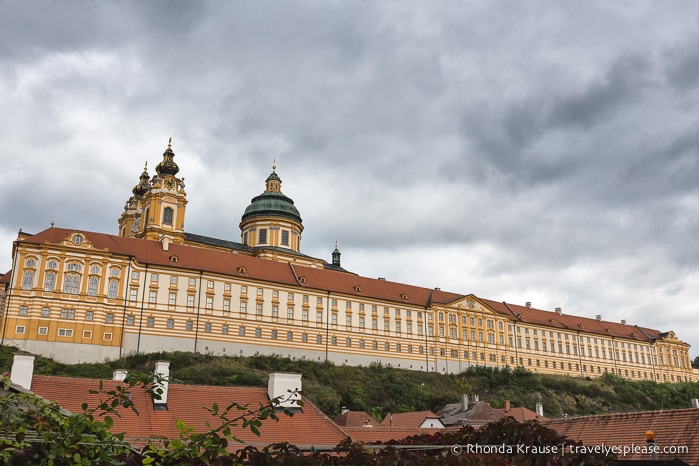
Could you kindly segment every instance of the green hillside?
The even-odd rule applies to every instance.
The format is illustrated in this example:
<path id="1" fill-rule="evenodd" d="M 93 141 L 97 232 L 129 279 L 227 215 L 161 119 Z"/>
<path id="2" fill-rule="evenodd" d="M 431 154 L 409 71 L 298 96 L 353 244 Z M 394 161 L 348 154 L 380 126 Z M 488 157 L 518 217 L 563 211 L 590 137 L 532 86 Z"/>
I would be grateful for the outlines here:
<path id="1" fill-rule="evenodd" d="M 37 356 L 34 373 L 78 377 L 111 378 L 113 369 L 120 368 L 145 372 L 153 371 L 155 360 L 170 360 L 170 376 L 177 381 L 190 384 L 266 386 L 268 373 L 275 371 L 303 373 L 303 393 L 330 417 L 339 414 L 341 407 L 368 412 L 381 421 L 387 413 L 420 410 L 438 410 L 446 404 L 456 402 L 461 394 L 477 395 L 495 407 L 503 407 L 505 400 L 510 400 L 513 406 L 524 406 L 533 410 L 537 401 L 542 401 L 546 417 L 555 417 L 633 411 L 690 407 L 691 398 L 699 398 L 699 383 L 661 383 L 626 380 L 609 374 L 597 379 L 590 379 L 535 374 L 520 368 L 499 370 L 480 367 L 471 369 L 459 375 L 448 375 L 413 371 L 373 365 L 368 367 L 338 366 L 334 364 L 267 356 L 241 357 L 216 356 L 182 352 L 135 355 L 104 363 L 67 365 Z M 0 346 L 0 372 L 9 371 L 16 348 Z"/>

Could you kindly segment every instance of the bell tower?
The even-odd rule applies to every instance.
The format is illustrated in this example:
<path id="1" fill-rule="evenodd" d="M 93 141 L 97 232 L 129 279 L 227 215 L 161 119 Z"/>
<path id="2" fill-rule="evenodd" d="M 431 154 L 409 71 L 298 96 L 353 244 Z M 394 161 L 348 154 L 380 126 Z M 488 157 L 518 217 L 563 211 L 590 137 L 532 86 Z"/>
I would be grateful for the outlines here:
<path id="1" fill-rule="evenodd" d="M 141 201 L 142 209 L 139 232 L 136 236 L 143 237 L 147 239 L 159 241 L 168 238 L 173 244 L 183 244 L 185 237 L 184 225 L 186 205 L 187 204 L 184 179 L 176 176 L 179 171 L 179 167 L 174 161 L 174 153 L 171 148 L 172 137 L 170 139 L 167 148 L 163 154 L 163 159 L 155 168 L 156 173 L 150 181 L 150 188 L 143 196 Z"/>
<path id="2" fill-rule="evenodd" d="M 142 200 L 144 196 L 150 189 L 150 177 L 147 171 L 147 161 L 143 171 L 140 177 L 139 182 L 132 190 L 132 195 L 127 201 L 124 207 L 124 211 L 119 220 L 119 236 L 130 237 L 138 236 L 141 231 Z"/>

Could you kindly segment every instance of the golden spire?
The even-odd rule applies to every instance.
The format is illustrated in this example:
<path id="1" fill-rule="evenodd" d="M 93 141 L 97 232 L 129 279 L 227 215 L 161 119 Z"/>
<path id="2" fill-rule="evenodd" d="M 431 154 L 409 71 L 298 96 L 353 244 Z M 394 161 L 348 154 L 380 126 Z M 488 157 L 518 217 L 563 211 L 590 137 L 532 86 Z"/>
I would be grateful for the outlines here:
<path id="1" fill-rule="evenodd" d="M 274 158 L 273 161 L 273 172 L 277 171 L 276 170 L 276 158 Z"/>
<path id="2" fill-rule="evenodd" d="M 168 149 L 172 148 L 171 147 L 172 137 L 170 137 L 169 140 L 168 145 Z"/>

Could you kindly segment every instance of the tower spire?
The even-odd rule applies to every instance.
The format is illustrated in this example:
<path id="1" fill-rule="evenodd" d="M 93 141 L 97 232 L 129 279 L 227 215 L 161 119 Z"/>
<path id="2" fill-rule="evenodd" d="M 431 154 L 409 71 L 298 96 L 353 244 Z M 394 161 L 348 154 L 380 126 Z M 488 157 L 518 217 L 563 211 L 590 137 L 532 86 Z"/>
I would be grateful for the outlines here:
<path id="1" fill-rule="evenodd" d="M 338 244 L 336 240 L 335 244 L 335 248 L 333 252 L 332 253 L 332 265 L 335 266 L 340 267 L 341 265 L 340 258 L 341 254 L 338 248 Z"/>

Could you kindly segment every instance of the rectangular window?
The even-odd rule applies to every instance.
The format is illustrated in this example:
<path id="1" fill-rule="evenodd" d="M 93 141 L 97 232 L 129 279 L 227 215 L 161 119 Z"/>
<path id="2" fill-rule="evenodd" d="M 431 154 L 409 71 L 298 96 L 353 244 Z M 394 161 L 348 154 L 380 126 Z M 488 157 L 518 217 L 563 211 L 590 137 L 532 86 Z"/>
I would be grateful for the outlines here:
<path id="1" fill-rule="evenodd" d="M 303 309 L 302 314 L 302 320 L 307 321 L 309 320 L 309 311 L 307 309 Z"/>
<path id="2" fill-rule="evenodd" d="M 372 318 L 372 330 L 377 330 L 377 320 L 376 318 Z"/>
<path id="3" fill-rule="evenodd" d="M 256 338 L 260 338 L 261 336 L 261 330 L 260 328 L 256 328 L 255 331 L 255 336 Z"/>
<path id="4" fill-rule="evenodd" d="M 395 327 L 396 332 L 400 333 L 402 331 L 401 328 L 401 324 L 400 322 L 396 322 Z"/>
<path id="5" fill-rule="evenodd" d="M 293 341 L 293 332 L 287 332 L 287 341 Z"/>
<path id="6" fill-rule="evenodd" d="M 16 326 L 16 333 L 19 334 L 24 334 L 25 332 L 25 326 Z"/>
<path id="7" fill-rule="evenodd" d="M 322 344 L 322 337 L 321 335 L 317 335 L 316 339 L 316 343 L 318 344 Z"/>
<path id="8" fill-rule="evenodd" d="M 189 278 L 188 282 L 188 286 L 191 287 L 195 287 L 196 285 L 196 279 L 194 278 Z"/>
<path id="9" fill-rule="evenodd" d="M 214 282 L 211 280 L 207 280 L 207 289 L 213 289 L 214 287 Z"/>
<path id="10" fill-rule="evenodd" d="M 294 293 L 288 293 L 288 300 L 289 302 L 293 302 L 294 300 Z"/>
<path id="11" fill-rule="evenodd" d="M 256 306 L 256 313 L 259 317 L 260 316 L 263 314 L 263 307 L 262 303 L 257 303 Z"/>
<path id="12" fill-rule="evenodd" d="M 239 327 L 239 336 L 245 336 L 245 328 L 246 327 L 243 326 Z"/>
<path id="13" fill-rule="evenodd" d="M 55 282 L 56 274 L 54 273 L 47 273 L 45 279 L 44 291 L 50 291 L 48 292 L 54 291 L 55 287 Z"/>
<path id="14" fill-rule="evenodd" d="M 75 317 L 75 312 L 74 310 L 66 309 L 62 309 L 61 314 L 61 318 L 66 319 L 74 319 Z"/>
<path id="15" fill-rule="evenodd" d="M 110 313 L 107 313 L 105 316 L 105 322 L 109 324 L 113 323 L 114 319 L 114 314 Z"/>
<path id="16" fill-rule="evenodd" d="M 151 276 L 151 281 L 152 283 L 156 283 L 158 282 L 159 276 L 157 273 L 152 273 Z"/>
<path id="17" fill-rule="evenodd" d="M 323 297 L 317 297 L 317 306 L 322 306 L 323 303 L 322 298 Z"/>
<path id="18" fill-rule="evenodd" d="M 336 325 L 337 325 L 337 313 L 335 312 L 333 312 L 331 316 L 331 324 Z"/>
<path id="19" fill-rule="evenodd" d="M 48 331 L 48 327 L 39 327 L 38 330 L 38 335 L 47 335 Z"/>
<path id="20" fill-rule="evenodd" d="M 272 330 L 271 333 L 271 339 L 277 339 L 277 330 Z"/>
<path id="21" fill-rule="evenodd" d="M 384 323 L 384 331 L 388 332 L 389 330 L 390 332 L 390 322 L 387 320 L 385 320 Z"/>
<path id="22" fill-rule="evenodd" d="M 127 318 L 127 324 L 130 325 L 134 325 L 135 323 L 135 317 L 133 315 L 129 315 Z"/>
<path id="23" fill-rule="evenodd" d="M 139 278 L 139 272 L 137 271 L 132 271 L 131 275 L 131 279 L 134 280 L 138 280 Z"/>
<path id="24" fill-rule="evenodd" d="M 308 341 L 308 335 L 304 333 L 303 335 L 302 333 L 302 342 L 305 343 Z"/>
<path id="25" fill-rule="evenodd" d="M 186 330 L 190 331 L 193 330 L 193 322 L 191 321 L 187 321 L 185 326 Z"/>
<path id="26" fill-rule="evenodd" d="M 154 318 L 152 317 L 148 317 L 147 320 L 147 326 L 150 327 L 154 327 Z"/>
<path id="27" fill-rule="evenodd" d="M 213 309 L 213 297 L 207 297 L 206 300 L 206 309 Z"/>
<path id="28" fill-rule="evenodd" d="M 178 282 L 178 277 L 173 275 L 173 276 L 170 277 L 170 283 L 172 286 L 176 286 Z"/>
<path id="29" fill-rule="evenodd" d="M 222 334 L 228 334 L 229 332 L 229 328 L 227 324 L 223 324 L 222 327 Z"/>
<path id="30" fill-rule="evenodd" d="M 365 318 L 361 316 L 359 318 L 359 328 L 365 328 Z"/>
<path id="31" fill-rule="evenodd" d="M 223 310 L 226 311 L 230 311 L 230 300 L 228 299 L 224 299 L 223 302 Z"/>
<path id="32" fill-rule="evenodd" d="M 351 310 L 352 308 L 352 303 L 349 301 L 347 301 L 346 304 L 346 308 L 347 310 Z"/>
<path id="33" fill-rule="evenodd" d="M 137 299 L 137 289 L 135 288 L 131 288 L 129 291 L 129 300 L 132 301 L 136 301 Z"/>
<path id="34" fill-rule="evenodd" d="M 278 305 L 273 305 L 272 308 L 272 317 L 278 317 Z"/>
<path id="35" fill-rule="evenodd" d="M 82 338 L 92 338 L 92 331 L 90 330 L 84 330 L 83 333 Z"/>
<path id="36" fill-rule="evenodd" d="M 242 314 L 246 314 L 247 312 L 247 302 L 245 301 L 241 301 L 240 306 L 240 313 Z"/>
<path id="37" fill-rule="evenodd" d="M 172 319 L 167 319 L 167 328 L 172 329 L 174 328 L 174 320 Z"/>
<path id="38" fill-rule="evenodd" d="M 211 323 L 206 322 L 205 325 L 204 331 L 208 333 L 209 333 L 213 330 L 212 329 Z"/>
<path id="39" fill-rule="evenodd" d="M 150 291 L 149 294 L 149 303 L 156 303 L 157 297 L 157 291 Z"/>
<path id="40" fill-rule="evenodd" d="M 287 310 L 287 318 L 289 319 L 293 319 L 294 317 L 294 308 L 289 307 Z"/>
<path id="41" fill-rule="evenodd" d="M 19 311 L 19 315 L 22 316 L 27 316 L 28 311 L 28 307 L 23 305 L 24 306 L 20 306 Z"/>
<path id="42" fill-rule="evenodd" d="M 43 309 L 42 307 L 41 315 L 43 318 L 47 318 L 50 317 L 50 310 L 48 307 L 44 307 Z"/>
<path id="43" fill-rule="evenodd" d="M 231 291 L 231 284 L 229 283 L 225 283 L 224 286 L 224 291 L 229 292 Z"/>
<path id="44" fill-rule="evenodd" d="M 267 229 L 261 229 L 259 230 L 258 231 L 258 243 L 261 244 L 266 244 L 267 242 Z"/>
<path id="45" fill-rule="evenodd" d="M 406 328 L 406 332 L 410 334 L 412 333 L 412 323 L 407 323 Z"/>
<path id="46" fill-rule="evenodd" d="M 58 336 L 67 337 L 72 337 L 73 333 L 73 330 L 71 329 L 58 329 Z"/>
<path id="47" fill-rule="evenodd" d="M 106 332 L 103 335 L 103 340 L 107 341 L 111 341 L 112 339 L 112 333 Z"/>
<path id="48" fill-rule="evenodd" d="M 307 295 L 303 295 L 303 302 L 304 304 L 308 304 L 309 302 L 309 296 Z"/>
<path id="49" fill-rule="evenodd" d="M 289 231 L 285 230 L 282 230 L 281 235 L 281 245 L 288 246 L 289 244 Z"/>
<path id="50" fill-rule="evenodd" d="M 194 306 L 194 302 L 195 296 L 190 294 L 190 295 L 187 296 L 187 305 L 188 307 L 192 307 Z"/>
<path id="51" fill-rule="evenodd" d="M 317 322 L 322 323 L 323 321 L 323 313 L 320 311 L 318 311 L 317 314 Z"/>
<path id="52" fill-rule="evenodd" d="M 241 294 L 246 295 L 247 293 L 247 286 L 243 286 L 245 285 L 241 286 Z"/>
<path id="53" fill-rule="evenodd" d="M 176 293 L 169 293 L 169 302 L 168 300 L 169 305 L 175 305 L 176 303 Z"/>
<path id="54" fill-rule="evenodd" d="M 257 288 L 257 295 L 258 297 L 262 297 L 263 295 L 263 289 L 261 288 Z"/>

